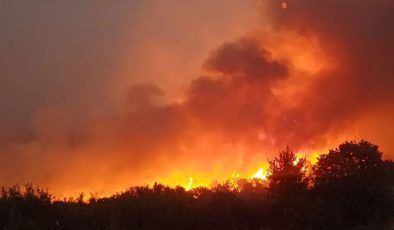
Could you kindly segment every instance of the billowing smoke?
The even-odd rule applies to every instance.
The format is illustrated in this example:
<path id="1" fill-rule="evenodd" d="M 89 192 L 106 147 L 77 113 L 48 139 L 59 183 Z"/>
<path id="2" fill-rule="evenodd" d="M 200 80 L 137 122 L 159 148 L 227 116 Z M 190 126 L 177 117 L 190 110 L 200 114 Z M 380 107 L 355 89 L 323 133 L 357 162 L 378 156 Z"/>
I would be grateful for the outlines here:
<path id="1" fill-rule="evenodd" d="M 75 110 L 63 105 L 57 107 L 33 106 L 32 125 L 28 131 L 18 130 L 18 139 L 9 139 L 12 135 L 3 133 L 0 160 L 3 171 L 0 178 L 5 184 L 27 181 L 47 185 L 59 194 L 73 194 L 80 190 L 107 193 L 135 184 L 150 183 L 157 180 L 173 184 L 186 184 L 190 175 L 203 182 L 218 179 L 224 179 L 236 171 L 247 174 L 277 151 L 287 145 L 307 154 L 332 147 L 347 138 L 369 138 L 368 130 L 376 129 L 376 123 L 370 114 L 380 114 L 381 120 L 377 126 L 383 129 L 393 125 L 389 115 L 394 113 L 394 65 L 392 55 L 394 48 L 394 32 L 391 28 L 394 21 L 394 1 L 289 1 L 286 9 L 282 8 L 279 1 L 262 1 L 258 8 L 262 15 L 261 24 L 240 37 L 225 41 L 212 50 L 201 66 L 201 74 L 189 82 L 180 96 L 166 97 L 169 93 L 158 82 L 133 85 L 125 94 L 123 102 L 116 104 L 117 111 L 109 113 L 103 112 L 107 106 L 93 106 L 88 116 L 80 114 L 86 110 Z M 394 150 L 387 138 L 376 135 L 371 139 L 381 140 L 385 150 Z M 50 90 L 52 83 L 48 81 L 45 90 Z M 79 80 L 73 80 L 77 89 Z M 93 116 L 95 111 L 99 111 L 101 115 Z M 18 104 L 10 99 L 6 103 Z M 75 105 L 75 100 L 70 100 L 71 105 Z M 365 122 L 371 126 L 365 129 Z M 82 95 L 77 93 L 71 97 Z"/>

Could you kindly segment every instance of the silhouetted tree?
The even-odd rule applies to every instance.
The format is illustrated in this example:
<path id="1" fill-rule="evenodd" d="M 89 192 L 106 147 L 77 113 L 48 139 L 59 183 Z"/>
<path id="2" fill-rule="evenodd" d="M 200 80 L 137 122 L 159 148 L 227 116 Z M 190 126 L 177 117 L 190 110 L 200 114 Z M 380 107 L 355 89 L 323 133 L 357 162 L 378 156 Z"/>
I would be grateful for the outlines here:
<path id="1" fill-rule="evenodd" d="M 385 176 L 382 158 L 381 160 L 382 153 L 378 150 L 378 146 L 363 140 L 359 142 L 346 142 L 342 144 L 335 150 L 330 150 L 328 154 L 321 155 L 313 170 L 315 178 L 314 179 L 315 189 L 322 212 L 321 216 L 326 217 L 325 224 L 336 225 L 336 227 L 347 225 L 351 226 L 380 220 L 380 218 L 384 217 L 387 203 L 387 191 L 385 181 Z"/>
<path id="2" fill-rule="evenodd" d="M 300 191 L 306 191 L 308 183 L 308 179 L 306 175 L 306 158 L 297 158 L 293 151 L 288 147 L 286 149 L 280 152 L 278 157 L 276 157 L 271 161 L 269 161 L 270 166 L 268 180 L 269 178 L 269 192 L 282 196 L 291 196 L 296 193 Z"/>
<path id="3" fill-rule="evenodd" d="M 308 178 L 306 175 L 306 158 L 297 158 L 293 151 L 288 147 L 284 150 L 278 153 L 280 155 L 269 162 L 270 166 L 269 171 L 270 175 L 268 176 L 269 182 L 268 197 L 269 201 L 272 205 L 271 207 L 272 215 L 276 217 L 275 219 L 280 222 L 275 225 L 279 225 L 283 228 L 294 228 L 294 224 L 300 225 L 304 225 L 304 216 L 306 211 L 308 182 Z"/>

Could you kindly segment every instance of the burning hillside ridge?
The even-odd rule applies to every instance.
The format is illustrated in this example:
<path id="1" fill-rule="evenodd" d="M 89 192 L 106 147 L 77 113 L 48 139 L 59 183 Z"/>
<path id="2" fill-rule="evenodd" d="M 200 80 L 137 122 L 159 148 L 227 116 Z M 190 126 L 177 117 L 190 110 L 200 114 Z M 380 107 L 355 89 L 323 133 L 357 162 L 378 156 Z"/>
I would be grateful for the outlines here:
<path id="1" fill-rule="evenodd" d="M 173 186 L 180 184 L 190 189 L 203 185 L 207 186 L 214 180 L 223 181 L 233 176 L 268 178 L 268 159 L 272 159 L 275 152 L 287 145 L 314 164 L 318 156 L 345 139 L 358 139 L 362 137 L 379 139 L 383 149 L 394 149 L 388 137 L 392 134 L 384 128 L 393 126 L 391 116 L 394 112 L 394 81 L 392 77 L 394 67 L 392 55 L 394 35 L 392 28 L 394 1 L 288 1 L 285 6 L 276 0 L 262 1 L 257 10 L 261 11 L 261 23 L 247 33 L 218 45 L 206 58 L 201 67 L 201 74 L 195 77 L 177 98 L 167 98 L 165 88 L 155 82 L 133 85 L 125 95 L 125 102 L 110 115 L 86 119 L 68 107 L 45 104 L 36 108 L 28 124 L 32 131 L 21 134 L 28 136 L 21 141 L 4 139 L 0 148 L 0 164 L 4 172 L 0 178 L 6 185 L 27 181 L 47 185 L 60 196 L 75 195 L 81 191 L 96 191 L 101 195 L 107 195 L 123 189 L 130 184 L 152 183 L 156 181 Z M 106 108 L 96 107 L 97 111 Z"/>

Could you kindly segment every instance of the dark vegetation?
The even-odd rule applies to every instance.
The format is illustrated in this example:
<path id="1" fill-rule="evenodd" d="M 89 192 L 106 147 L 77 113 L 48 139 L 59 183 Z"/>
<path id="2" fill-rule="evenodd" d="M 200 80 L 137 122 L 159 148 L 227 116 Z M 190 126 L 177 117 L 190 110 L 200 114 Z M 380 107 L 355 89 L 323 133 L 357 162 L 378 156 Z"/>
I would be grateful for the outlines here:
<path id="1" fill-rule="evenodd" d="M 359 142 L 347 142 L 321 156 L 317 164 L 308 169 L 306 159 L 301 159 L 294 165 L 295 154 L 288 148 L 280 152 L 278 156 L 270 162 L 271 175 L 267 181 L 244 179 L 230 181 L 207 188 L 198 188 L 188 191 L 181 187 L 171 188 L 157 183 L 153 187 L 145 186 L 133 187 L 126 191 L 107 198 L 92 198 L 85 203 L 82 196 L 76 199 L 62 201 L 54 200 L 47 191 L 36 189 L 31 185 L 23 187 L 15 186 L 2 190 L 0 201 L 0 229 L 8 230 L 25 229 L 62 229 L 83 230 L 154 229 L 394 229 L 394 162 L 381 160 L 382 155 L 377 146 L 365 141 Z"/>

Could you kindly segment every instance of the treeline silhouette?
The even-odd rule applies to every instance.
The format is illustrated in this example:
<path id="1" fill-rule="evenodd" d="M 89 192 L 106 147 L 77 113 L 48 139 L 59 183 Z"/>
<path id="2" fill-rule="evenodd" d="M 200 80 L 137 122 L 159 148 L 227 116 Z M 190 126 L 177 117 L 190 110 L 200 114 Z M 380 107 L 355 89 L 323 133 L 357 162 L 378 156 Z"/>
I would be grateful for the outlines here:
<path id="1" fill-rule="evenodd" d="M 231 180 L 208 188 L 200 187 L 187 191 L 181 187 L 171 188 L 160 184 L 132 187 L 126 191 L 107 198 L 94 198 L 84 201 L 83 195 L 75 199 L 65 200 L 56 200 L 45 190 L 35 188 L 30 184 L 23 187 L 17 186 L 2 189 L 0 201 L 0 225 L 2 230 L 36 229 L 105 230 L 142 229 L 394 229 L 394 162 L 382 160 L 382 153 L 378 150 L 378 146 L 366 141 L 342 143 L 338 148 L 320 156 L 317 163 L 309 168 L 306 159 L 298 159 L 289 147 L 282 151 L 270 163 L 270 175 L 267 181 L 248 179 Z"/>

